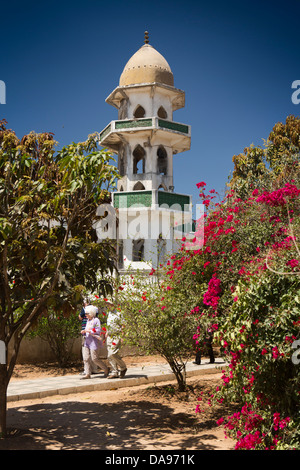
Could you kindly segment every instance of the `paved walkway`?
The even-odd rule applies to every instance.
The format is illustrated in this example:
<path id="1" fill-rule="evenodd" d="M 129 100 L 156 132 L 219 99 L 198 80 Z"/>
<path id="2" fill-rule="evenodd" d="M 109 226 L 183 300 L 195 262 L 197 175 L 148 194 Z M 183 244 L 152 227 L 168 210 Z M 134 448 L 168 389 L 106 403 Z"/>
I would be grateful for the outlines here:
<path id="1" fill-rule="evenodd" d="M 91 379 L 79 380 L 83 376 L 77 375 L 68 375 L 57 377 L 50 377 L 32 380 L 18 380 L 10 381 L 7 395 L 8 401 L 16 401 L 24 399 L 44 398 L 54 395 L 61 395 L 92 391 L 107 390 L 133 386 L 174 380 L 175 377 L 168 364 L 155 364 L 137 367 L 129 367 L 125 377 L 122 379 L 114 379 L 104 378 L 102 373 L 93 375 L 92 374 Z M 196 376 L 210 373 L 214 374 L 220 372 L 226 364 L 220 359 L 216 359 L 215 364 L 204 363 L 198 366 L 192 362 L 188 362 L 186 367 L 187 377 Z"/>

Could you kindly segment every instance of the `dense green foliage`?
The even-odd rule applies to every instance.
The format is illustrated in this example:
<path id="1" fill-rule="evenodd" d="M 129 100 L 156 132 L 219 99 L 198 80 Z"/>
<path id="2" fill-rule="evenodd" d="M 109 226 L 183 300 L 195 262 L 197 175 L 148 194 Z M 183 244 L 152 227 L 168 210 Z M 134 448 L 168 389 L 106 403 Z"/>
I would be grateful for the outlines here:
<path id="1" fill-rule="evenodd" d="M 199 335 L 197 339 L 200 343 L 208 326 L 215 331 L 215 342 L 220 345 L 224 356 L 230 364 L 223 373 L 223 385 L 209 400 L 235 404 L 240 407 L 240 411 L 222 420 L 228 435 L 236 439 L 236 449 L 282 449 L 299 448 L 299 392 L 300 378 L 299 357 L 300 297 L 300 204 L 300 167 L 299 163 L 300 133 L 300 120 L 290 116 L 285 124 L 276 124 L 263 151 L 253 148 L 245 153 L 242 173 L 241 168 L 241 159 L 234 159 L 236 167 L 230 184 L 231 188 L 223 202 L 212 206 L 205 220 L 203 248 L 196 253 L 190 252 L 191 258 L 182 264 L 179 276 L 194 272 L 197 280 L 193 287 L 200 292 L 207 286 L 201 301 L 193 310 L 199 314 Z M 200 184 L 203 199 L 212 201 L 213 190 L 208 197 L 204 190 L 205 184 Z"/>
<path id="2" fill-rule="evenodd" d="M 6 128 L 6 124 L 4 120 L 0 124 L 0 340 L 4 342 L 7 352 L 9 345 L 13 344 L 12 353 L 5 364 L 1 364 L 0 385 L 1 391 L 0 432 L 5 432 L 5 399 L 7 386 L 15 365 L 21 341 L 26 333 L 42 314 L 47 312 L 48 307 L 67 316 L 81 300 L 82 293 L 85 287 L 98 291 L 109 286 L 104 277 L 114 268 L 114 248 L 109 240 L 98 243 L 94 228 L 96 209 L 101 204 L 110 201 L 110 191 L 118 175 L 115 167 L 111 163 L 111 155 L 103 150 L 99 150 L 96 135 L 91 135 L 86 142 L 72 144 L 55 153 L 55 142 L 51 133 L 37 134 L 33 132 L 19 140 L 13 131 Z"/>
<path id="3" fill-rule="evenodd" d="M 139 351 L 145 354 L 159 354 L 166 359 L 175 375 L 180 390 L 184 390 L 186 386 L 185 364 L 193 349 L 193 338 L 197 325 L 195 317 L 182 315 L 187 306 L 186 297 L 181 290 L 177 293 L 170 290 L 170 287 L 155 281 L 153 269 L 149 280 L 141 273 L 125 276 L 118 290 L 117 300 L 122 314 L 123 328 L 123 338 L 125 343 L 137 347 Z"/>
<path id="4" fill-rule="evenodd" d="M 75 357 L 72 356 L 73 348 L 76 338 L 80 337 L 80 324 L 77 312 L 65 314 L 54 311 L 50 308 L 47 312 L 47 314 L 40 317 L 37 322 L 35 327 L 30 330 L 27 338 L 32 339 L 36 337 L 40 338 L 48 344 L 59 367 L 63 368 L 69 365 Z"/>

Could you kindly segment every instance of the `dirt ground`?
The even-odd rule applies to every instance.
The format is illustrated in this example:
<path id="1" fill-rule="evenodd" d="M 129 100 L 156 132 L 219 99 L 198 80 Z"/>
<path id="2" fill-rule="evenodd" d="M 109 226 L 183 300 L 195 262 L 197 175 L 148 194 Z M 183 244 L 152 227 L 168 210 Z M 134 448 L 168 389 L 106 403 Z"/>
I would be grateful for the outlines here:
<path id="1" fill-rule="evenodd" d="M 178 393 L 175 381 L 153 385 L 145 385 L 116 389 L 104 391 L 84 392 L 78 394 L 53 396 L 42 399 L 26 400 L 8 403 L 7 419 L 8 437 L 0 440 L 0 450 L 106 450 L 110 451 L 125 450 L 161 450 L 232 450 L 235 442 L 225 437 L 223 428 L 217 426 L 216 422 L 226 411 L 222 408 L 203 406 L 204 411 L 200 413 L 195 412 L 200 394 L 208 395 L 220 382 L 221 374 L 209 374 L 187 379 L 188 392 Z M 17 365 L 12 380 L 28 379 L 81 372 L 83 365 L 79 363 L 63 371 L 51 364 L 37 365 Z M 157 356 L 150 357 L 128 357 L 124 360 L 130 366 L 165 361 Z"/>

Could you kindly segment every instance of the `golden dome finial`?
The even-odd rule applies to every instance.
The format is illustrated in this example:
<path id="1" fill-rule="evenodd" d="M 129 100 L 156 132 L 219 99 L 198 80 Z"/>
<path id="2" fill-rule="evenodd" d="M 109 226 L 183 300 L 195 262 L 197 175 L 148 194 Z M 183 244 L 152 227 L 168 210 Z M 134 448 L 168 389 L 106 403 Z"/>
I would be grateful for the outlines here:
<path id="1" fill-rule="evenodd" d="M 145 44 L 139 48 L 137 52 L 132 56 L 126 64 L 120 77 L 120 81 L 119 82 L 120 86 L 127 86 L 135 84 L 136 85 L 142 83 L 162 83 L 170 86 L 174 86 L 174 78 L 170 66 L 163 56 L 149 44 L 148 33 L 149 32 L 145 31 Z"/>

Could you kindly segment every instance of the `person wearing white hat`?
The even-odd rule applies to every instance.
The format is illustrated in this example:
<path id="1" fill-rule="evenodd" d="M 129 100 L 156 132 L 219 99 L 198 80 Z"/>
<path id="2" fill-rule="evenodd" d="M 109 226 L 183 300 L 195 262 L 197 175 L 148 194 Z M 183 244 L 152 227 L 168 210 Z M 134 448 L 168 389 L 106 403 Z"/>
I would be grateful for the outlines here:
<path id="1" fill-rule="evenodd" d="M 87 306 L 92 305 L 91 300 L 88 296 L 83 299 L 83 305 L 81 311 L 79 315 L 79 319 L 81 322 L 81 330 L 85 330 L 85 328 L 87 321 L 87 317 L 85 314 L 85 309 Z M 98 369 L 97 365 L 92 362 L 91 363 L 92 370 L 91 373 L 94 374 L 98 373 Z M 83 349 L 85 340 L 85 336 L 86 335 L 82 334 L 82 357 L 83 355 Z M 81 375 L 87 375 L 87 371 L 85 370 L 84 369 L 82 373 L 81 371 Z M 97 309 L 97 317 L 98 315 L 98 307 L 94 307 Z"/>
<path id="2" fill-rule="evenodd" d="M 109 368 L 99 357 L 99 350 L 101 346 L 102 342 L 101 337 L 101 324 L 99 318 L 97 318 L 97 308 L 89 304 L 85 309 L 85 313 L 87 317 L 87 322 L 84 330 L 80 331 L 85 337 L 83 349 L 83 358 L 86 375 L 83 376 L 82 379 L 87 379 L 91 378 L 91 362 L 93 362 L 99 366 L 100 368 L 104 370 L 104 377 L 107 377 L 109 373 Z"/>

